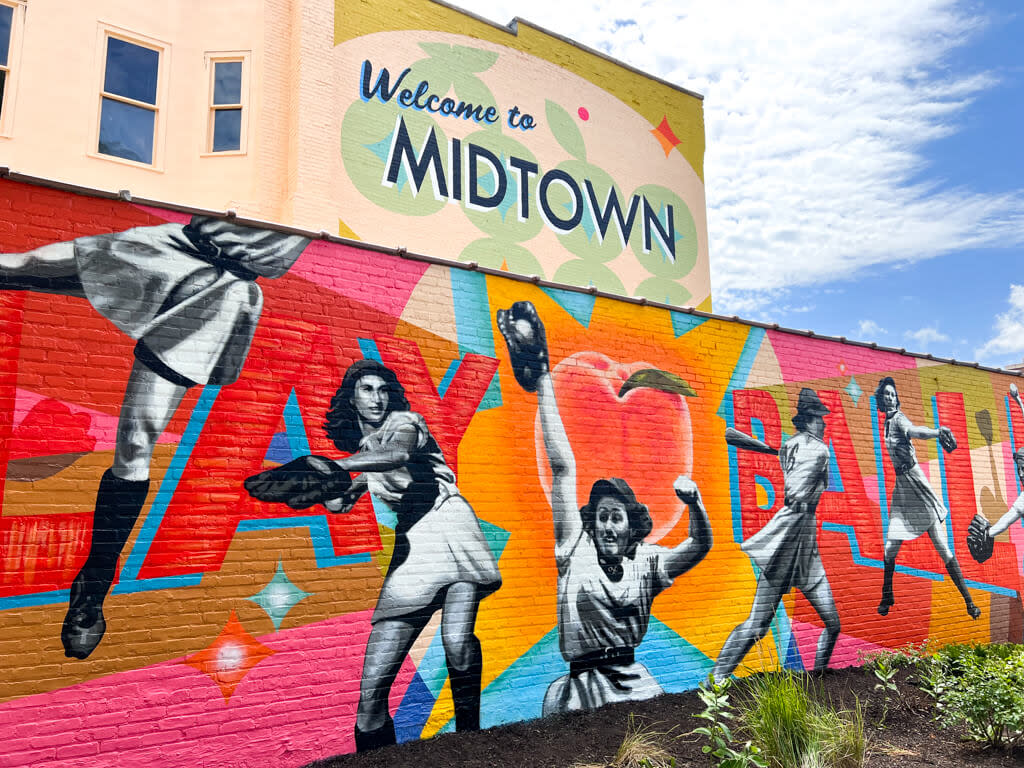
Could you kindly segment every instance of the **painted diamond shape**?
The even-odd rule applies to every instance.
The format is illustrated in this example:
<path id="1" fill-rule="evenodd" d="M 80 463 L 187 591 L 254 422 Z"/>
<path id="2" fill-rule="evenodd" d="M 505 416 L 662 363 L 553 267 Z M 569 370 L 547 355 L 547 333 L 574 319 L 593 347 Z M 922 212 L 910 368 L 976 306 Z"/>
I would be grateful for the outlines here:
<path id="1" fill-rule="evenodd" d="M 665 153 L 667 158 L 674 148 L 682 142 L 674 133 L 669 125 L 667 115 L 665 115 L 657 128 L 651 129 L 650 133 L 659 141 Z"/>
<path id="2" fill-rule="evenodd" d="M 857 383 L 855 378 L 851 377 L 850 381 L 845 390 L 853 401 L 856 407 L 859 403 L 859 398 L 863 395 L 863 391 Z"/>
<path id="3" fill-rule="evenodd" d="M 305 591 L 295 585 L 287 576 L 280 561 L 279 561 L 275 575 L 269 583 L 259 592 L 247 599 L 256 603 L 266 612 L 273 622 L 275 630 L 279 630 L 283 619 L 298 602 L 312 594 Z"/>
<path id="4" fill-rule="evenodd" d="M 263 645 L 248 633 L 240 623 L 235 612 L 231 611 L 229 620 L 218 636 L 209 646 L 195 654 L 186 658 L 184 662 L 206 675 L 219 687 L 227 703 L 241 681 L 258 664 L 276 652 Z"/>

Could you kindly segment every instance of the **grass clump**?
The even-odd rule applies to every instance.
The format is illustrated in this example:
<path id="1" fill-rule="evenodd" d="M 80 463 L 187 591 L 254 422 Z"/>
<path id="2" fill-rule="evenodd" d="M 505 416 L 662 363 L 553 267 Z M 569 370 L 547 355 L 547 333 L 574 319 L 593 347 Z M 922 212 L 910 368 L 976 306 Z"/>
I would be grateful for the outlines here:
<path id="1" fill-rule="evenodd" d="M 666 748 L 666 742 L 672 738 L 671 729 L 667 731 L 659 730 L 654 726 L 640 723 L 630 714 L 625 735 L 612 760 L 605 764 L 575 764 L 572 768 L 676 768 L 676 760 Z"/>
<path id="2" fill-rule="evenodd" d="M 858 701 L 853 710 L 837 710 L 824 701 L 821 689 L 807 676 L 788 671 L 779 671 L 747 677 L 738 708 L 741 727 L 759 749 L 761 756 L 771 768 L 858 768 L 863 765 L 866 753 L 863 713 Z"/>

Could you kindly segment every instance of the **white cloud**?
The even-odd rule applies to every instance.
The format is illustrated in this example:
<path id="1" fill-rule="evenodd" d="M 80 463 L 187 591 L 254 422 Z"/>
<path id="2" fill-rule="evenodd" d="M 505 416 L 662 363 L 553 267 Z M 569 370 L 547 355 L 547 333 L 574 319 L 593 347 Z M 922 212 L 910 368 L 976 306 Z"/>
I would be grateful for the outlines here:
<path id="1" fill-rule="evenodd" d="M 1003 247 L 1024 241 L 1024 191 L 991 196 L 968 189 L 940 189 L 935 178 L 929 183 L 922 151 L 927 142 L 953 133 L 975 96 L 995 83 L 987 73 L 951 74 L 943 59 L 985 26 L 967 0 L 838 0 L 813 4 L 802 0 L 735 0 L 713 3 L 702 0 L 643 0 L 628 7 L 610 0 L 456 0 L 460 5 L 505 24 L 516 15 L 604 52 L 648 72 L 704 94 L 707 146 L 705 173 L 715 311 L 731 314 L 770 311 L 790 288 L 848 278 L 877 265 L 906 263 L 966 248 L 998 244 Z"/>
<path id="2" fill-rule="evenodd" d="M 1009 310 L 996 316 L 993 329 L 994 335 L 975 351 L 975 356 L 980 362 L 996 366 L 1019 362 L 1024 358 L 1024 285 L 1011 284 L 1008 302 Z"/>
<path id="3" fill-rule="evenodd" d="M 918 352 L 929 352 L 935 344 L 947 342 L 951 341 L 950 337 L 933 327 L 923 327 L 917 330 L 905 332 L 904 336 L 911 344 L 911 351 Z"/>
<path id="4" fill-rule="evenodd" d="M 887 330 L 872 320 L 862 320 L 858 325 L 854 336 L 859 340 L 869 340 L 887 334 Z"/>

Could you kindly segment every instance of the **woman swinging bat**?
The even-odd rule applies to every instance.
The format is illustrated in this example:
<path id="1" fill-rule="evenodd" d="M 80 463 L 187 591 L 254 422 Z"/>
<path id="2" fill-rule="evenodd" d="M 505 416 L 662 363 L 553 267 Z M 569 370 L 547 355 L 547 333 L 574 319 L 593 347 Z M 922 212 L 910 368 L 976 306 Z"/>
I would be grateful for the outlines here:
<path id="1" fill-rule="evenodd" d="M 812 388 L 804 388 L 800 392 L 794 424 L 798 431 L 778 452 L 784 476 L 785 504 L 763 528 L 745 541 L 740 547 L 758 567 L 760 571 L 749 617 L 731 632 L 717 658 L 713 672 L 717 681 L 729 677 L 757 641 L 767 633 L 781 598 L 794 586 L 802 592 L 825 624 L 818 641 L 815 658 L 815 669 L 826 669 L 840 632 L 840 619 L 817 545 L 816 509 L 821 496 L 828 484 L 829 450 L 823 440 L 825 426 L 823 418 L 829 411 Z M 775 449 L 731 429 L 727 433 L 727 441 L 738 447 L 774 453 Z M 734 438 L 738 435 L 745 437 L 746 442 Z"/>

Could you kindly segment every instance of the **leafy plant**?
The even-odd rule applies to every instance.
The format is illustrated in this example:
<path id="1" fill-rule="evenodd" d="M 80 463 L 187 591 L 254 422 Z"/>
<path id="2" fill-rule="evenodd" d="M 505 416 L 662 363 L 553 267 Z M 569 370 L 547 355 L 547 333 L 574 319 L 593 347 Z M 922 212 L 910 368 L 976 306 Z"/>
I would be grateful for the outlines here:
<path id="1" fill-rule="evenodd" d="M 964 724 L 969 738 L 991 747 L 1011 748 L 1024 740 L 1024 647 L 1013 645 L 951 645 L 943 648 L 936 654 L 935 668 L 930 671 L 930 681 L 937 704 L 939 720 L 945 725 Z"/>
<path id="2" fill-rule="evenodd" d="M 907 657 L 899 651 L 885 650 L 881 650 L 862 655 L 861 660 L 865 668 L 869 670 L 875 678 L 874 690 L 882 696 L 882 710 L 879 720 L 879 724 L 884 724 L 888 716 L 890 705 L 893 699 L 898 699 L 899 691 L 896 681 L 899 670 L 907 661 Z"/>
<path id="3" fill-rule="evenodd" d="M 738 743 L 729 725 L 729 721 L 735 719 L 729 699 L 729 692 L 734 684 L 731 679 L 716 681 L 713 675 L 709 674 L 707 680 L 701 683 L 698 689 L 698 694 L 704 706 L 704 710 L 695 716 L 708 724 L 694 729 L 692 733 L 704 736 L 710 743 L 702 747 L 702 752 L 716 759 L 718 768 L 766 768 L 767 764 L 760 756 L 760 750 L 749 741 Z"/>

